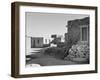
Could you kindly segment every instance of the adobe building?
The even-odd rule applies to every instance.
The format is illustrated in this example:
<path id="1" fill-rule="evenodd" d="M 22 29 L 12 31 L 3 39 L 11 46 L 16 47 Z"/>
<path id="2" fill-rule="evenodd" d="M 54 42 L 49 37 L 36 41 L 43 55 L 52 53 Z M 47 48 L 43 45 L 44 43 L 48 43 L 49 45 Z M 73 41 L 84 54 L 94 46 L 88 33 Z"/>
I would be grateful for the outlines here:
<path id="1" fill-rule="evenodd" d="M 39 48 L 43 47 L 43 37 L 31 37 L 31 48 Z"/>
<path id="2" fill-rule="evenodd" d="M 65 39 L 66 43 L 68 41 L 70 41 L 70 44 L 77 44 L 75 43 L 84 44 L 89 44 L 89 32 L 90 34 L 89 29 L 89 17 L 84 17 L 86 18 L 72 20 L 70 21 L 68 21 L 68 25 L 66 26 L 68 29 L 68 33 L 65 33 Z"/>
<path id="3" fill-rule="evenodd" d="M 26 55 L 30 55 L 32 51 L 33 53 L 36 48 L 40 48 L 43 47 L 43 37 L 37 37 L 25 36 L 25 45 L 26 45 L 25 49 Z"/>

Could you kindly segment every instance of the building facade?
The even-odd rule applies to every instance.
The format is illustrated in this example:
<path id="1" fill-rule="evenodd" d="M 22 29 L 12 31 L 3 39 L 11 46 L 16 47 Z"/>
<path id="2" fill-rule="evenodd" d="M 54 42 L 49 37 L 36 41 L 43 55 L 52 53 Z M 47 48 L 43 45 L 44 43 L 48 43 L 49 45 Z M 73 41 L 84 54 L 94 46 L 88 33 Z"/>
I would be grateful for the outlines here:
<path id="1" fill-rule="evenodd" d="M 90 31 L 89 30 L 89 26 L 90 28 L 89 23 L 89 17 L 84 17 L 86 18 L 79 19 L 68 21 L 68 25 L 66 26 L 68 29 L 68 33 L 65 34 L 65 41 L 67 42 L 69 40 L 71 44 L 77 44 L 75 43 L 85 44 L 89 44 L 89 38 L 90 40 L 89 35 Z"/>
<path id="2" fill-rule="evenodd" d="M 31 37 L 31 48 L 39 48 L 43 47 L 43 37 Z"/>

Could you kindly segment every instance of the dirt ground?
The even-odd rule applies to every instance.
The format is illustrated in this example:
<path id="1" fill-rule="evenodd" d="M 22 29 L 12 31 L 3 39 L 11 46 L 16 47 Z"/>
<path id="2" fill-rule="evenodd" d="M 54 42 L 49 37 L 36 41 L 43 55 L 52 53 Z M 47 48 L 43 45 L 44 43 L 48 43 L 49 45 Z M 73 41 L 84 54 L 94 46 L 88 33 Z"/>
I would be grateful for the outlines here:
<path id="1" fill-rule="evenodd" d="M 38 64 L 42 66 L 46 66 L 59 65 L 65 65 L 76 64 L 76 63 L 71 61 L 58 59 L 53 57 L 47 56 L 43 56 L 45 57 L 39 57 L 31 60 L 26 63 L 29 64 Z"/>
<path id="2" fill-rule="evenodd" d="M 61 65 L 69 65 L 80 64 L 84 64 L 84 62 L 79 62 L 79 63 L 74 61 L 63 59 L 56 58 L 53 56 L 43 54 L 45 49 L 41 49 L 38 53 L 31 55 L 31 60 L 27 61 L 26 64 L 26 65 L 29 64 L 39 64 L 41 66 L 48 66 Z"/>

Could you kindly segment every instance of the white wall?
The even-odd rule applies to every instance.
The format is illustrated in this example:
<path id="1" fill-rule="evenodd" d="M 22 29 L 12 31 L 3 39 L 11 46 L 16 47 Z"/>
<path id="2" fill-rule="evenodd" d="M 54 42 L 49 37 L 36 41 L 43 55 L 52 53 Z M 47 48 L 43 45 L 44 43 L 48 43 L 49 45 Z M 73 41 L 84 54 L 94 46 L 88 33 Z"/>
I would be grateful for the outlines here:
<path id="1" fill-rule="evenodd" d="M 0 5 L 0 55 L 1 53 L 0 60 L 0 80 L 17 80 L 15 79 L 10 77 L 10 75 L 11 73 L 10 74 L 11 60 L 10 62 L 11 56 L 11 38 L 10 40 L 11 36 L 11 2 L 14 1 L 16 0 L 13 0 L 1 0 Z M 99 62 L 98 68 L 99 66 L 99 73 L 95 74 L 89 74 L 73 75 L 68 75 L 60 76 L 46 77 L 32 78 L 28 78 L 24 79 L 26 78 L 18 79 L 19 80 L 100 80 L 100 54 L 98 54 L 99 61 L 98 64 Z M 48 3 L 65 4 L 83 5 L 94 6 L 98 6 L 100 10 L 100 7 L 100 0 L 17 0 L 15 1 L 31 1 L 35 2 Z M 98 44 L 100 44 L 100 37 L 98 37 Z M 98 34 L 100 34 L 100 27 L 99 27 L 98 28 Z M 98 17 L 100 22 L 100 15 Z M 99 12 L 98 14 L 100 14 L 100 11 Z M 100 26 L 100 24 L 98 25 L 98 26 Z M 100 45 L 99 46 L 100 48 Z M 99 51 L 100 53 L 100 50 Z"/>
<path id="2" fill-rule="evenodd" d="M 26 54 L 27 55 L 29 55 L 31 51 L 32 53 L 31 46 L 31 37 L 26 37 L 25 40 L 26 40 L 25 43 L 27 46 L 25 47 L 26 51 L 25 50 Z"/>

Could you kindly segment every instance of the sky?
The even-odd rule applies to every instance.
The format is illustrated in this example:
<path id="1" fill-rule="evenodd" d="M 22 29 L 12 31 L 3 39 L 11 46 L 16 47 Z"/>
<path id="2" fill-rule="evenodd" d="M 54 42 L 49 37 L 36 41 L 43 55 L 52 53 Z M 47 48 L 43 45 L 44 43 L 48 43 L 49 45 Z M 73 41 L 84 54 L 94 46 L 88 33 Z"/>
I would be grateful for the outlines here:
<path id="1" fill-rule="evenodd" d="M 90 16 L 89 15 L 77 14 L 69 14 L 55 13 L 45 13 L 31 12 L 26 12 L 25 14 L 25 18 L 26 22 L 25 20 L 26 25 L 25 23 L 26 27 L 26 34 L 27 36 L 36 37 L 42 37 L 47 38 L 47 39 L 51 37 L 52 34 L 63 35 L 63 37 L 66 32 L 67 34 L 67 29 L 66 27 L 67 23 L 69 20 L 80 19 L 86 17 Z"/>

